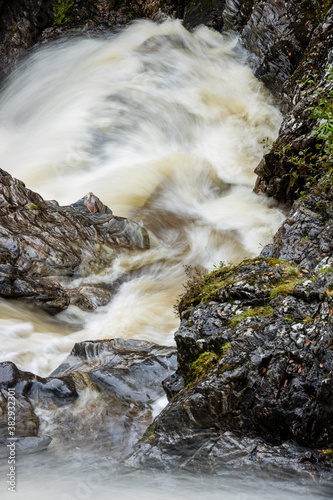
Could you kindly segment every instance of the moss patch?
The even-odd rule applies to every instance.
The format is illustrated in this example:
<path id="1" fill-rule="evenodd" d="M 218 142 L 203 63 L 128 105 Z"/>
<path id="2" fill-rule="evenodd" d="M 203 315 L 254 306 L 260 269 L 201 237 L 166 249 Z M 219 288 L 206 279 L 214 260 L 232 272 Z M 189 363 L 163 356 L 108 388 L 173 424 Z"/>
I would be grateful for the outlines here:
<path id="1" fill-rule="evenodd" d="M 75 19 L 74 8 L 73 10 L 74 4 L 74 0 L 57 0 L 59 1 L 53 4 L 54 20 L 54 25 L 60 26 L 71 22 Z"/>
<path id="2" fill-rule="evenodd" d="M 188 267 L 185 268 L 188 279 L 184 286 L 185 290 L 184 294 L 178 298 L 175 308 L 179 314 L 200 304 L 204 304 L 217 299 L 217 293 L 222 289 L 239 281 L 244 281 L 251 286 L 255 285 L 258 279 L 262 274 L 266 274 L 270 278 L 267 284 L 262 283 L 257 286 L 262 287 L 273 287 L 271 293 L 271 299 L 280 294 L 285 294 L 292 293 L 295 285 L 297 284 L 300 273 L 298 268 L 283 260 L 270 258 L 266 259 L 256 258 L 254 259 L 246 259 L 239 264 L 235 265 L 227 265 L 220 262 L 220 267 L 206 275 L 201 271 Z M 275 277 L 274 272 L 265 272 L 259 267 L 266 262 L 273 270 L 278 264 L 280 275 L 282 272 L 282 278 Z"/>
<path id="3" fill-rule="evenodd" d="M 224 357 L 230 347 L 230 342 L 227 342 L 221 346 L 218 354 L 211 351 L 207 351 L 201 354 L 191 365 L 186 377 L 186 384 L 188 385 L 200 379 L 215 366 L 219 363 L 220 359 Z"/>
<path id="4" fill-rule="evenodd" d="M 186 377 L 186 384 L 190 384 L 197 380 L 201 378 L 211 369 L 218 364 L 219 359 L 217 355 L 213 352 L 208 351 L 201 354 L 197 359 L 197 360 L 192 363 L 188 373 Z"/>
<path id="5" fill-rule="evenodd" d="M 273 314 L 273 309 L 271 306 L 267 305 L 268 306 L 264 306 L 256 308 L 252 308 L 244 311 L 240 314 L 231 319 L 229 325 L 232 328 L 236 327 L 240 322 L 246 318 L 254 316 L 269 316 Z"/>
<path id="6" fill-rule="evenodd" d="M 221 263 L 219 268 L 206 275 L 200 271 L 194 269 L 189 266 L 185 267 L 185 271 L 188 279 L 184 286 L 185 292 L 178 300 L 175 307 L 179 313 L 180 313 L 201 303 L 207 303 L 216 298 L 216 292 L 227 285 L 232 283 L 232 280 L 228 279 L 234 270 L 235 266 L 227 266 Z"/>

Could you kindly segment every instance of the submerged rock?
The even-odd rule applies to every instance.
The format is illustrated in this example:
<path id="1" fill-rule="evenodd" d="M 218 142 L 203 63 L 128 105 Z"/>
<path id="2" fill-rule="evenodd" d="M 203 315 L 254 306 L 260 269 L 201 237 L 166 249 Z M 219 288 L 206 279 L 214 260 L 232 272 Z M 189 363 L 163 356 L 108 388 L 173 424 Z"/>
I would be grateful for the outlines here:
<path id="1" fill-rule="evenodd" d="M 68 376 L 61 379 L 50 378 L 45 379 L 28 372 L 21 371 L 12 362 L 2 362 L 0 368 L 0 457 L 7 457 L 6 451 L 7 443 L 12 443 L 14 439 L 17 452 L 22 453 L 32 453 L 46 449 L 52 439 L 48 436 L 38 436 L 40 424 L 36 411 L 36 406 L 43 405 L 57 407 L 65 405 L 79 397 L 72 381 Z"/>
<path id="2" fill-rule="evenodd" d="M 47 202 L 39 195 L 27 189 L 23 183 L 13 178 L 7 173 L 0 169 L 0 210 L 1 216 L 0 239 L 0 297 L 18 299 L 38 305 L 53 314 L 66 308 L 71 301 L 82 308 L 92 310 L 96 305 L 108 303 L 112 295 L 112 291 L 97 287 L 96 292 L 96 300 L 92 299 L 93 285 L 85 294 L 83 290 L 73 291 L 67 290 L 57 282 L 47 278 L 83 276 L 92 271 L 97 271 L 110 264 L 118 251 L 144 250 L 149 248 L 149 237 L 146 229 L 131 220 L 114 216 L 111 210 L 91 193 L 72 205 L 61 207 L 55 202 Z"/>

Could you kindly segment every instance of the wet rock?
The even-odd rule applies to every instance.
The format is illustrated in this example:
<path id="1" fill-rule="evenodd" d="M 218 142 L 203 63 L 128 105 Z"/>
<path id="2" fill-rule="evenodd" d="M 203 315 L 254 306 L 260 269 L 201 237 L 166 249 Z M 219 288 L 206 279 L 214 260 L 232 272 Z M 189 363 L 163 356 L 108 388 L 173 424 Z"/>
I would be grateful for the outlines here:
<path id="1" fill-rule="evenodd" d="M 6 455 L 6 447 L 12 437 L 15 437 L 17 441 L 17 451 L 24 453 L 30 453 L 46 449 L 51 440 L 48 436 L 38 436 L 40 423 L 36 411 L 36 406 L 57 407 L 62 406 L 74 401 L 78 396 L 74 385 L 70 377 L 65 377 L 61 379 L 51 378 L 45 379 L 28 372 L 21 371 L 12 362 L 2 362 L 0 368 L 0 456 Z M 9 427 L 10 422 L 13 428 Z"/>
<path id="2" fill-rule="evenodd" d="M 199 25 L 204 24 L 220 31 L 229 31 L 238 33 L 242 44 L 249 52 L 249 62 L 256 76 L 263 81 L 274 94 L 278 96 L 287 78 L 293 74 L 302 60 L 306 49 L 311 45 L 314 32 L 326 23 L 322 20 L 329 8 L 329 3 L 319 7 L 316 1 L 312 0 L 293 1 L 255 0 L 244 1 L 236 0 L 212 0 L 214 1 L 195 2 L 185 1 L 184 18 L 185 27 L 192 29 Z"/>
<path id="3" fill-rule="evenodd" d="M 238 479 L 248 477 L 259 472 L 266 472 L 272 477 L 280 480 L 284 477 L 289 482 L 292 473 L 297 473 L 298 479 L 331 480 L 332 474 L 328 459 L 324 457 L 321 453 L 303 448 L 291 442 L 287 442 L 279 446 L 273 446 L 258 438 L 240 436 L 230 431 L 218 432 L 212 429 L 208 431 L 203 429 L 187 433 L 185 429 L 180 435 L 177 431 L 172 431 L 163 436 L 160 429 L 151 427 L 147 442 L 143 439 L 135 452 L 124 461 L 125 466 L 132 469 L 149 468 L 154 470 L 173 471 L 177 470 L 189 473 L 197 473 L 217 476 L 236 473 Z M 150 443 L 158 440 L 158 446 L 154 447 Z M 179 452 L 180 445 L 182 450 L 180 457 Z"/>
<path id="4" fill-rule="evenodd" d="M 15 439 L 15 456 L 23 455 L 27 454 L 36 453 L 46 450 L 52 441 L 51 437 L 43 435 L 45 436 L 36 436 L 24 437 Z M 0 458 L 8 459 L 9 455 L 9 451 L 7 447 L 0 447 Z M 8 443 L 14 443 L 12 441 Z"/>
<path id="5" fill-rule="evenodd" d="M 263 192 L 283 202 L 292 203 L 297 199 L 302 191 L 312 191 L 312 197 L 316 198 L 318 206 L 324 201 L 327 194 L 332 200 L 332 195 L 325 181 L 321 187 L 320 180 L 327 172 L 322 163 L 317 147 L 320 143 L 316 139 L 314 131 L 318 125 L 317 120 L 311 118 L 311 112 L 308 108 L 317 106 L 320 98 L 316 92 L 319 88 L 323 89 L 321 97 L 328 96 L 330 85 L 326 69 L 332 60 L 333 28 L 333 9 L 332 5 L 325 15 L 323 10 L 321 21 L 313 32 L 300 63 L 285 81 L 280 93 L 283 110 L 287 113 L 284 119 L 276 142 L 257 167 L 255 171 L 258 176 L 255 188 L 255 192 Z M 317 158 L 310 161 L 311 155 L 317 155 Z M 302 156 L 304 157 L 304 161 L 296 161 Z"/>
<path id="6" fill-rule="evenodd" d="M 160 346 L 144 341 L 134 340 L 112 339 L 99 341 L 87 341 L 76 344 L 67 359 L 47 378 L 39 377 L 31 373 L 19 370 L 14 364 L 9 362 L 0 364 L 1 413 L 0 418 L 0 454 L 6 454 L 6 445 L 8 441 L 8 409 L 12 402 L 9 398 L 15 399 L 15 410 L 16 422 L 15 435 L 18 445 L 22 452 L 29 453 L 45 449 L 52 438 L 70 448 L 75 440 L 75 446 L 102 448 L 109 453 L 111 449 L 114 456 L 124 456 L 132 450 L 133 443 L 141 436 L 153 417 L 154 406 L 164 395 L 162 380 L 176 369 L 176 348 Z"/>
<path id="7" fill-rule="evenodd" d="M 170 383 L 169 404 L 148 429 L 128 464 L 137 467 L 189 468 L 205 472 L 208 468 L 215 472 L 226 466 L 229 448 L 231 456 L 237 456 L 235 467 L 259 465 L 261 456 L 267 466 L 281 462 L 285 468 L 291 466 L 299 470 L 326 474 L 329 469 L 322 469 L 317 449 L 331 449 L 333 442 L 333 387 L 332 383 L 333 363 L 333 328 L 332 310 L 333 268 L 318 269 L 313 273 L 293 267 L 287 262 L 274 259 L 253 259 L 236 266 L 221 268 L 204 278 L 198 290 L 199 304 L 190 309 L 185 309 L 193 297 L 191 288 L 180 301 L 181 325 L 175 336 L 178 352 L 178 369 L 175 375 L 165 381 L 164 385 Z M 228 436 L 233 433 L 233 452 L 220 436 Z M 313 462 L 301 459 L 307 452 L 306 448 L 312 450 Z M 207 287 L 214 282 L 212 296 L 207 298 Z M 247 290 L 251 290 L 254 306 L 248 300 Z"/>
<path id="8" fill-rule="evenodd" d="M 13 178 L 4 171 L 0 171 L 0 211 L 1 215 L 0 242 L 0 295 L 5 298 L 19 299 L 35 304 L 52 313 L 65 309 L 72 299 L 74 304 L 88 310 L 92 309 L 99 305 L 104 305 L 112 296 L 111 292 L 97 287 L 94 295 L 94 286 L 76 291 L 65 290 L 58 282 L 46 278 L 84 276 L 92 270 L 97 271 L 110 264 L 118 251 L 149 249 L 149 237 L 146 229 L 131 220 L 114 216 L 111 210 L 102 203 L 97 197 L 90 193 L 73 205 L 61 207 L 55 202 L 46 202 L 37 194 L 27 189 L 23 183 Z"/>
<path id="9" fill-rule="evenodd" d="M 62 377 L 70 374 L 78 384 L 83 381 L 85 385 L 89 379 L 89 385 L 114 393 L 121 402 L 131 401 L 137 404 L 142 403 L 146 404 L 154 402 L 163 395 L 162 382 L 166 375 L 172 373 L 176 365 L 176 352 L 175 348 L 160 346 L 146 341 L 134 340 L 113 339 L 102 341 L 87 341 L 76 344 L 67 360 L 53 372 L 52 376 Z"/>
<path id="10" fill-rule="evenodd" d="M 333 222 L 332 218 L 333 202 L 333 196 L 329 195 L 309 193 L 311 194 L 295 203 L 290 213 L 281 227 L 274 236 L 273 243 L 262 250 L 261 256 L 279 258 L 291 261 L 308 270 L 313 270 L 316 266 L 325 267 L 324 261 L 329 259 L 333 252 Z"/>

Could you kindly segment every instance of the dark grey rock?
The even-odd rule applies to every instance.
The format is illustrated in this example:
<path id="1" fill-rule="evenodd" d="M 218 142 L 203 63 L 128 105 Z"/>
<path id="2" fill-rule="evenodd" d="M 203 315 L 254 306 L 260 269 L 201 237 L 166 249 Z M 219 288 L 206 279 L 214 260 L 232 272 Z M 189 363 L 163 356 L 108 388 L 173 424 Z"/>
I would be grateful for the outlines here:
<path id="1" fill-rule="evenodd" d="M 58 282 L 48 279 L 49 276 L 58 277 L 84 276 L 93 268 L 100 269 L 110 264 L 117 253 L 129 249 L 138 251 L 149 248 L 149 237 L 146 229 L 131 220 L 114 216 L 109 208 L 104 205 L 97 197 L 90 193 L 73 205 L 61 207 L 55 202 L 46 202 L 37 194 L 27 189 L 23 183 L 13 178 L 6 172 L 0 170 L 0 210 L 1 216 L 0 239 L 0 297 L 18 299 L 35 304 L 53 314 L 66 308 L 71 301 L 84 309 L 91 310 L 108 302 L 112 296 L 112 291 L 97 286 L 95 295 L 93 286 L 74 291 L 64 289 Z"/>
<path id="2" fill-rule="evenodd" d="M 333 269 L 319 269 L 314 273 L 293 268 L 286 262 L 273 259 L 253 259 L 236 266 L 216 271 L 216 277 L 220 279 L 221 288 L 215 290 L 215 300 L 186 310 L 186 294 L 181 303 L 182 323 L 175 335 L 178 352 L 178 371 L 163 384 L 171 387 L 167 392 L 170 399 L 169 404 L 148 429 L 127 464 L 131 466 L 173 469 L 185 468 L 218 473 L 219 468 L 257 466 L 279 465 L 326 476 L 331 474 L 328 456 L 321 459 L 317 450 L 330 449 L 333 443 L 333 327 L 332 310 Z M 233 435 L 233 451 L 221 436 L 229 436 Z M 249 304 L 247 292 L 250 288 L 254 305 Z M 210 364 L 203 360 L 200 365 L 201 356 L 211 356 Z M 309 449 L 313 461 L 305 459 Z M 236 462 L 228 456 L 237 456 Z"/>
<path id="3" fill-rule="evenodd" d="M 7 421 L 8 399 L 14 391 L 16 424 L 15 435 L 18 448 L 24 453 L 32 453 L 46 449 L 52 438 L 62 443 L 62 447 L 71 449 L 74 440 L 75 446 L 88 447 L 100 447 L 122 458 L 132 451 L 134 442 L 140 437 L 153 418 L 154 404 L 164 396 L 162 381 L 176 370 L 176 349 L 138 340 L 111 339 L 102 341 L 88 341 L 75 344 L 71 353 L 61 366 L 54 371 L 50 377 L 42 378 L 28 372 L 23 372 L 10 362 L 0 364 L 0 445 L 0 456 L 5 456 L 9 437 Z M 49 412 L 52 416 L 52 425 L 42 432 L 49 436 L 39 436 L 43 419 Z"/>

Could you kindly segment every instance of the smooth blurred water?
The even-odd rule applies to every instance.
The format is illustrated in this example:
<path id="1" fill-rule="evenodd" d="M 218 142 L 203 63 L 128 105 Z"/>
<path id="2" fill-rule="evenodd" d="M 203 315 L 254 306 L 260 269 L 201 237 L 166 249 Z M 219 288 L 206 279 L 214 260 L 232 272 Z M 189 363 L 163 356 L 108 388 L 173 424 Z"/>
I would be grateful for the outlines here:
<path id="1" fill-rule="evenodd" d="M 236 262 L 247 256 L 255 256 L 270 239 L 283 220 L 283 213 L 267 199 L 251 193 L 255 178 L 253 171 L 263 154 L 263 139 L 273 140 L 277 134 L 281 118 L 269 95 L 244 64 L 245 55 L 235 40 L 203 27 L 191 34 L 184 29 L 179 21 L 167 21 L 161 24 L 141 20 L 111 39 L 76 39 L 41 49 L 34 54 L 15 72 L 9 85 L 0 98 L 0 159 L 2 167 L 48 199 L 55 199 L 64 204 L 72 203 L 91 190 L 118 215 L 141 221 L 149 230 L 152 246 L 149 252 L 121 255 L 111 267 L 99 275 L 91 275 L 66 284 L 70 286 L 98 282 L 111 283 L 126 276 L 113 302 L 91 315 L 72 307 L 57 318 L 63 323 L 58 326 L 45 315 L 34 313 L 9 302 L 0 302 L 0 360 L 13 360 L 19 367 L 45 375 L 57 366 L 78 340 L 119 337 L 147 339 L 163 344 L 173 343 L 173 333 L 179 324 L 173 306 L 185 280 L 184 264 L 209 269 L 223 260 Z"/>

